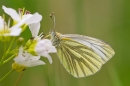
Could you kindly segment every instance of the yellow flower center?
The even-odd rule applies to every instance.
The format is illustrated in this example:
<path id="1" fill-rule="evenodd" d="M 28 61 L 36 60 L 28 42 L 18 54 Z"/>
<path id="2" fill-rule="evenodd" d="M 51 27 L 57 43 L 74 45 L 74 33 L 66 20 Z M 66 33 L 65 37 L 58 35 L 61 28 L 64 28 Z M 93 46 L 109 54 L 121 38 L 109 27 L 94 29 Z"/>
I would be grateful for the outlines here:
<path id="1" fill-rule="evenodd" d="M 4 29 L 0 30 L 0 32 L 1 36 L 2 34 L 6 34 L 10 33 L 10 30 L 8 29 Z"/>
<path id="2" fill-rule="evenodd" d="M 4 42 L 9 41 L 10 41 L 11 37 L 6 35 L 7 34 L 11 33 L 10 32 L 10 30 L 8 29 L 1 29 L 0 32 L 0 41 Z"/>
<path id="3" fill-rule="evenodd" d="M 17 70 L 15 71 L 19 72 L 23 71 L 27 68 L 23 65 L 21 65 L 14 62 L 12 65 L 12 69 Z"/>

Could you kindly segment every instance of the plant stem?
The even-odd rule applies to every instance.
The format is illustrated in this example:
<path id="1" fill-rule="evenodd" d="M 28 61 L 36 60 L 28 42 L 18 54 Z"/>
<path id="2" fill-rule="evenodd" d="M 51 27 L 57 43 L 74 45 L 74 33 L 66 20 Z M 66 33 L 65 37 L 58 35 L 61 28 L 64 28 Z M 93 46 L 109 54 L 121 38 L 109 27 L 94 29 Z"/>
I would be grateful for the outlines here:
<path id="1" fill-rule="evenodd" d="M 4 45 L 4 53 L 2 58 L 0 62 L 0 65 L 2 65 L 3 61 L 6 56 L 6 48 L 7 46 L 5 42 Z"/>
<path id="2" fill-rule="evenodd" d="M 17 86 L 22 77 L 23 73 L 23 71 L 22 71 L 17 81 L 14 86 Z"/>
<path id="3" fill-rule="evenodd" d="M 15 37 L 13 37 L 9 47 L 6 53 L 7 54 L 10 50 L 13 44 Z"/>
<path id="4" fill-rule="evenodd" d="M 6 47 L 7 47 L 5 42 L 4 47 L 4 53 L 2 58 L 0 62 L 0 67 L 3 63 L 3 61 L 7 55 L 11 48 L 13 44 L 15 37 L 13 37 L 9 47 L 7 51 L 6 52 Z M 10 60 L 10 59 L 9 58 L 9 60 Z"/>
<path id="5" fill-rule="evenodd" d="M 5 76 L 0 79 L 0 81 L 1 81 L 12 72 L 13 72 L 13 68 L 12 70 L 8 72 Z"/>
<path id="6" fill-rule="evenodd" d="M 3 60 L 3 64 L 2 65 L 6 63 L 10 60 L 15 56 L 15 54 L 13 55 L 4 61 Z"/>
<path id="7" fill-rule="evenodd" d="M 117 72 L 115 67 L 113 66 L 115 65 L 110 64 L 112 65 L 108 66 L 108 71 L 111 79 L 113 83 L 113 86 L 123 86 L 123 84 L 119 77 L 118 72 Z"/>

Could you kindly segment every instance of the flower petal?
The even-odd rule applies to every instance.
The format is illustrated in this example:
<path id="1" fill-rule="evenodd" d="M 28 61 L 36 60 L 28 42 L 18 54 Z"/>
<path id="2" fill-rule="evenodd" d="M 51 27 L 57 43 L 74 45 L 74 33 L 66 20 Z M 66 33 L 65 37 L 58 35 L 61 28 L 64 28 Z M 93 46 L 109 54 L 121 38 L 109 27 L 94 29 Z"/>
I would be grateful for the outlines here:
<path id="1" fill-rule="evenodd" d="M 41 21 L 42 20 L 42 16 L 38 13 L 36 13 L 34 14 L 24 22 L 28 25 L 33 23 L 37 23 Z"/>
<path id="2" fill-rule="evenodd" d="M 52 46 L 52 42 L 48 39 L 42 39 L 45 41 L 46 45 Z"/>
<path id="3" fill-rule="evenodd" d="M 56 49 L 55 46 L 52 46 L 52 42 L 48 39 L 43 39 L 45 42 L 46 49 L 48 53 L 52 53 L 50 52 L 54 53 L 58 51 Z"/>
<path id="4" fill-rule="evenodd" d="M 37 61 L 28 61 L 30 62 L 26 63 L 26 67 L 31 67 L 40 65 L 44 65 L 45 63 L 43 61 L 39 60 Z"/>
<path id="5" fill-rule="evenodd" d="M 14 20 L 18 22 L 19 20 L 20 22 L 20 18 L 19 15 L 14 9 L 10 8 L 8 8 L 3 5 L 2 8 L 4 11 L 6 13 L 12 17 L 13 19 Z"/>
<path id="6" fill-rule="evenodd" d="M 33 23 L 29 25 L 29 28 L 31 32 L 33 37 L 36 38 L 40 29 L 40 22 L 36 23 Z"/>
<path id="7" fill-rule="evenodd" d="M 4 27 L 4 20 L 0 15 L 0 29 L 3 29 Z"/>
<path id="8" fill-rule="evenodd" d="M 34 56 L 30 54 L 30 56 L 28 60 L 25 65 L 27 66 L 25 67 L 31 67 L 39 65 L 43 65 L 46 64 L 42 61 L 38 59 L 40 59 L 40 56 Z"/>
<path id="9" fill-rule="evenodd" d="M 46 52 L 46 48 L 45 41 L 44 40 L 40 40 L 37 44 L 36 43 L 35 50 L 38 55 L 41 55 L 45 50 Z"/>
<path id="10" fill-rule="evenodd" d="M 21 64 L 25 64 L 22 62 L 24 62 L 26 58 L 25 58 L 22 56 L 23 52 L 23 48 L 22 45 L 19 49 L 18 56 L 14 58 L 14 60 L 15 62 Z"/>
<path id="11" fill-rule="evenodd" d="M 15 25 L 10 28 L 10 29 L 14 28 L 18 28 L 22 26 L 24 23 L 25 25 L 25 21 L 27 20 L 24 19 L 22 20 Z"/>
<path id="12" fill-rule="evenodd" d="M 50 55 L 48 53 L 46 57 L 48 58 L 48 59 L 50 63 L 51 65 L 52 63 L 52 59 Z"/>
<path id="13" fill-rule="evenodd" d="M 10 36 L 19 36 L 22 31 L 22 29 L 20 28 L 14 28 L 13 30 L 13 27 L 10 33 Z"/>
<path id="14" fill-rule="evenodd" d="M 47 57 L 50 63 L 51 64 L 52 64 L 52 60 L 51 56 L 47 53 L 42 53 L 42 56 Z"/>
<path id="15" fill-rule="evenodd" d="M 48 53 L 56 53 L 57 51 L 55 47 L 56 46 L 52 46 L 48 49 Z"/>

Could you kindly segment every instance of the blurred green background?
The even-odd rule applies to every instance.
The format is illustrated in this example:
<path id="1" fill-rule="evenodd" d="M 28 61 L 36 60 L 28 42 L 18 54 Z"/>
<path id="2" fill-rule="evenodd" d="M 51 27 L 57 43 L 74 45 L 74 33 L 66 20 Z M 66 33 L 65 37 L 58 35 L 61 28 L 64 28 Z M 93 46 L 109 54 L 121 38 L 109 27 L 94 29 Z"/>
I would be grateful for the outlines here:
<path id="1" fill-rule="evenodd" d="M 85 35 L 101 39 L 105 41 L 112 46 L 116 53 L 114 57 L 104 65 L 103 66 L 101 70 L 95 74 L 94 75 L 83 78 L 75 78 L 67 72 L 61 64 L 58 58 L 55 54 L 52 54 L 53 64 L 49 64 L 48 60 L 46 58 L 42 58 L 46 63 L 46 65 L 29 68 L 25 71 L 23 76 L 18 86 L 130 86 L 130 31 L 130 0 L 0 0 L 0 6 L 4 5 L 15 9 L 22 8 L 24 7 L 32 13 L 39 12 L 42 16 L 43 14 L 43 19 L 41 22 L 41 31 L 43 30 L 47 34 L 52 27 L 53 29 L 53 25 L 49 15 L 51 12 L 55 12 L 56 20 L 56 30 L 61 33 L 68 33 L 66 34 L 72 33 Z M 20 73 L 14 72 L 13 72 L 6 78 L 1 82 L 0 81 L 0 86 L 14 86 L 15 83 Z M 10 61 L 10 62 L 0 67 L 0 78 L 6 74 L 10 69 L 11 71 L 11 65 L 14 61 Z M 28 40 L 31 36 L 31 35 L 28 29 L 21 35 L 21 36 L 25 38 L 25 40 Z M 1 52 L 0 56 L 2 56 L 3 49 L 3 45 L 4 44 L 0 43 L 0 52 Z M 1 7 L 0 11 L 0 15 L 3 15 L 3 11 Z"/>

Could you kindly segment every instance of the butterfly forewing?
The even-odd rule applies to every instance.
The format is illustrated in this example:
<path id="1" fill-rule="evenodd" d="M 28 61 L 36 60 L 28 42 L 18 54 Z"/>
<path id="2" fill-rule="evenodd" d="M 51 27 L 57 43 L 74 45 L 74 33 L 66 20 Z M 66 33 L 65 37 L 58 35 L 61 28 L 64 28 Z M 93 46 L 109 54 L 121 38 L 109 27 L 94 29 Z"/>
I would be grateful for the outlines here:
<path id="1" fill-rule="evenodd" d="M 103 64 L 109 60 L 114 54 L 114 51 L 109 45 L 102 41 L 98 39 L 93 38 L 85 36 L 72 34 L 60 35 L 62 34 L 56 34 L 56 35 L 53 39 L 53 41 L 57 49 L 57 54 L 61 62 L 67 71 L 75 77 L 83 77 L 94 74 L 95 73 L 101 68 L 102 64 Z"/>
<path id="2" fill-rule="evenodd" d="M 113 49 L 106 43 L 103 41 L 99 39 L 94 38 L 86 36 L 79 35 L 75 34 L 68 34 L 64 35 L 61 35 L 61 37 L 65 38 L 63 37 L 69 38 L 77 42 L 78 42 L 87 46 L 93 50 L 94 50 L 95 54 L 96 52 L 104 62 L 104 63 L 108 61 L 115 53 Z"/>

